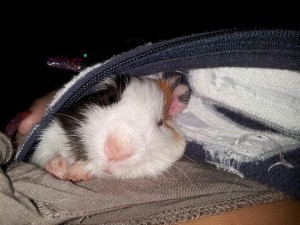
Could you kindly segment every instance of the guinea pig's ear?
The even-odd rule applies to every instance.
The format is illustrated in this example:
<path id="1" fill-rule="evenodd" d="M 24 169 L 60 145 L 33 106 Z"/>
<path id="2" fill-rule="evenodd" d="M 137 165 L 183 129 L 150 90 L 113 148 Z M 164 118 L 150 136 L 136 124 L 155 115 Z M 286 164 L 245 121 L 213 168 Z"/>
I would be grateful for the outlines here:
<path id="1" fill-rule="evenodd" d="M 172 90 L 172 102 L 169 111 L 169 115 L 172 116 L 176 116 L 177 114 L 182 112 L 186 107 L 189 101 L 191 93 L 190 89 L 187 85 L 183 84 L 182 83 L 182 76 L 178 75 L 176 75 L 167 78 L 167 82 L 168 82 Z"/>

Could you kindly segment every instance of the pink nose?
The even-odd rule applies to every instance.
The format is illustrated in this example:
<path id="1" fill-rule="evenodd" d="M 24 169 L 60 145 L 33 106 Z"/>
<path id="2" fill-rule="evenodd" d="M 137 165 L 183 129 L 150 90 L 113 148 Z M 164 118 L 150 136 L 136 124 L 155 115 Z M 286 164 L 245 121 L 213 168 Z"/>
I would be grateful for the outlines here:
<path id="1" fill-rule="evenodd" d="M 130 147 L 128 147 L 126 143 L 121 142 L 121 141 L 111 137 L 109 137 L 105 143 L 104 146 L 104 152 L 107 157 L 108 160 L 111 161 L 122 161 L 127 159 L 132 155 L 132 151 Z"/>

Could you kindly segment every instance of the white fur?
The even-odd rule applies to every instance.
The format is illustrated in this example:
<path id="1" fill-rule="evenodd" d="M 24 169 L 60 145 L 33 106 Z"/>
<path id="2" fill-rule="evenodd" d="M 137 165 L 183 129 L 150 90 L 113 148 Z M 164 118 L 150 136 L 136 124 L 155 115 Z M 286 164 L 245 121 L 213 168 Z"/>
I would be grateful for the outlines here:
<path id="1" fill-rule="evenodd" d="M 74 160 L 71 155 L 69 146 L 66 144 L 68 141 L 67 136 L 63 128 L 54 120 L 53 120 L 48 127 L 43 133 L 43 134 L 40 139 L 38 146 L 31 159 L 31 162 L 43 167 L 48 161 L 54 157 L 59 156 L 66 158 L 68 162 L 72 162 Z"/>
<path id="2" fill-rule="evenodd" d="M 182 156 L 185 146 L 185 142 L 182 135 L 180 140 L 175 140 L 173 131 L 168 128 L 164 125 L 159 127 L 156 123 L 163 117 L 163 92 L 160 90 L 155 81 L 148 79 L 139 80 L 133 78 L 124 91 L 121 100 L 117 103 L 107 107 L 101 107 L 95 104 L 85 112 L 86 120 L 82 124 L 78 131 L 83 140 L 88 156 L 88 160 L 86 163 L 87 170 L 92 174 L 99 177 L 103 175 L 105 170 L 109 169 L 114 177 L 129 178 L 151 175 L 156 175 L 172 166 L 172 164 Z M 66 144 L 67 139 L 62 128 L 54 121 L 44 133 L 43 137 L 34 154 L 33 161 L 42 166 L 49 160 L 57 154 L 72 160 L 70 151 Z M 121 161 L 109 161 L 103 150 L 105 142 L 110 135 L 122 141 L 122 144 L 132 149 L 133 155 L 128 159 Z M 168 124 L 174 127 L 173 121 L 168 121 Z"/>
<path id="3" fill-rule="evenodd" d="M 88 73 L 103 65 L 109 61 L 111 60 L 104 61 L 106 62 L 96 64 L 90 67 L 88 67 L 82 71 L 77 75 L 73 77 L 73 79 L 64 85 L 64 87 L 59 90 L 55 95 L 52 100 L 46 108 L 45 111 L 44 115 L 48 114 L 52 109 L 52 108 L 61 98 L 65 93 L 69 91 L 69 89 L 82 79 Z M 30 137 L 35 131 L 39 126 L 39 123 L 38 123 L 34 125 L 27 137 Z M 22 149 L 27 140 L 24 141 L 18 148 L 17 155 L 16 153 L 16 158 L 18 158 L 18 156 L 21 152 L 20 149 Z M 105 79 L 102 83 L 106 84 L 105 83 L 106 80 L 110 80 L 110 78 L 107 79 Z"/>

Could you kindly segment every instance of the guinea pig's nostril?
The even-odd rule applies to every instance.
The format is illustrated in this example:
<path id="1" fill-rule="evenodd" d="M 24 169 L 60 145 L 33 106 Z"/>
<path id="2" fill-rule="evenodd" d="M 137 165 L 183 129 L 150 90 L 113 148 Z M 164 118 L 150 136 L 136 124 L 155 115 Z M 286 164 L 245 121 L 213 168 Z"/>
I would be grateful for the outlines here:
<path id="1" fill-rule="evenodd" d="M 121 141 L 114 138 L 109 137 L 105 143 L 104 145 L 104 149 L 103 149 L 106 156 L 109 161 L 122 161 L 127 159 L 131 157 L 132 153 L 132 151 L 130 147 L 125 143 L 122 143 Z"/>

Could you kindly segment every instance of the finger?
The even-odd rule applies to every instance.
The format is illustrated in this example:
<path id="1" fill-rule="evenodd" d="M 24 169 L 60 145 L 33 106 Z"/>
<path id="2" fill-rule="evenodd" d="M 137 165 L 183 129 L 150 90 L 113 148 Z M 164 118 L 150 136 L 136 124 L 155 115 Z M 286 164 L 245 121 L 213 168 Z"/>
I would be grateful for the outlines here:
<path id="1" fill-rule="evenodd" d="M 28 116 L 22 121 L 20 123 L 18 127 L 18 133 L 22 136 L 24 136 L 28 134 L 34 125 L 35 124 L 40 122 L 45 112 L 47 106 L 52 99 L 56 92 L 56 91 L 48 94 L 43 97 L 36 100 L 29 109 L 31 112 L 32 113 Z"/>

